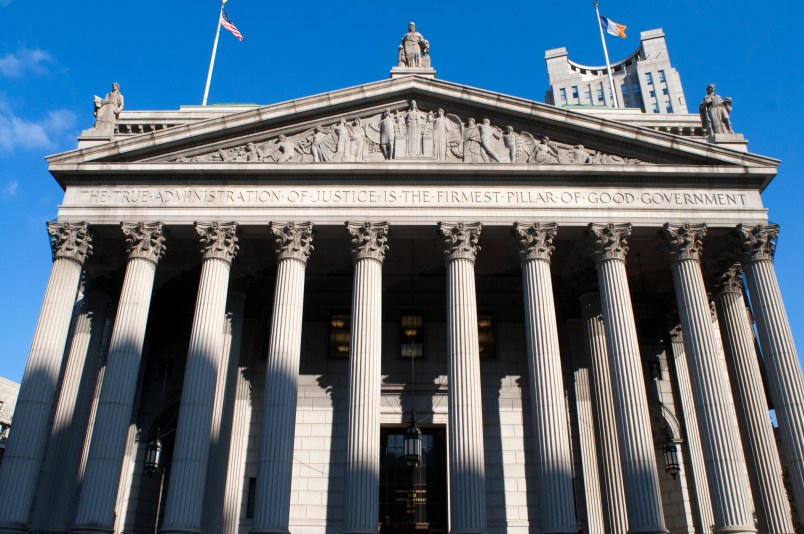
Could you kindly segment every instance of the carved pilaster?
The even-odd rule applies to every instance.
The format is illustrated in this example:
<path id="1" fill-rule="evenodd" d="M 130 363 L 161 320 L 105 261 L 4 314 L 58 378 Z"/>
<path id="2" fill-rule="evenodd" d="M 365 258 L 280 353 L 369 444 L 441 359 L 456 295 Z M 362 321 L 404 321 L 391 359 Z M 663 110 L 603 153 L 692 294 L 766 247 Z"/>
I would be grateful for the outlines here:
<path id="1" fill-rule="evenodd" d="M 313 234 L 313 224 L 309 222 L 298 223 L 290 222 L 285 223 L 271 222 L 270 229 L 275 237 L 277 260 L 290 259 L 294 259 L 306 264 L 307 260 L 314 249 L 312 244 Z"/>
<path id="2" fill-rule="evenodd" d="M 138 258 L 157 263 L 163 257 L 166 250 L 164 244 L 163 225 L 157 222 L 151 223 L 131 223 L 121 222 L 121 228 L 125 236 L 129 259 Z"/>
<path id="3" fill-rule="evenodd" d="M 589 249 L 593 256 L 596 263 L 614 259 L 624 261 L 629 249 L 627 242 L 627 238 L 631 235 L 632 227 L 630 223 L 615 224 L 613 223 L 603 224 L 589 223 L 587 230 L 587 234 L 590 238 L 591 243 Z"/>
<path id="4" fill-rule="evenodd" d="M 558 224 L 554 223 L 536 223 L 528 225 L 522 225 L 518 223 L 514 223 L 513 234 L 517 241 L 517 249 L 521 262 L 525 262 L 535 260 L 540 260 L 550 262 L 552 253 L 555 249 L 553 241 L 557 233 Z"/>
<path id="5" fill-rule="evenodd" d="M 346 226 L 350 236 L 351 244 L 351 251 L 354 262 L 363 259 L 372 259 L 382 263 L 389 247 L 386 243 L 388 238 L 388 223 L 352 222 L 347 221 Z"/>
<path id="6" fill-rule="evenodd" d="M 439 222 L 438 232 L 442 239 L 443 252 L 446 261 L 451 261 L 457 259 L 466 259 L 474 262 L 480 249 L 478 242 L 482 227 L 482 223 L 449 223 Z"/>
<path id="7" fill-rule="evenodd" d="M 196 222 L 195 227 L 199 235 L 204 259 L 219 259 L 231 264 L 239 249 L 238 240 L 236 233 L 237 227 L 234 222 L 224 223 L 213 222 L 211 223 L 204 223 Z"/>
<path id="8" fill-rule="evenodd" d="M 700 224 L 692 224 L 686 223 L 680 224 L 666 223 L 660 233 L 663 240 L 660 245 L 660 249 L 672 259 L 672 261 L 693 260 L 700 261 L 703 237 L 706 233 L 706 225 L 702 223 Z"/>
<path id="9" fill-rule="evenodd" d="M 49 221 L 47 224 L 48 232 L 50 236 L 53 259 L 62 258 L 74 261 L 82 265 L 85 261 L 87 257 L 91 255 L 93 249 L 91 243 L 92 239 L 88 231 L 88 225 L 84 222 L 76 224 Z"/>
<path id="10" fill-rule="evenodd" d="M 751 226 L 741 224 L 737 226 L 737 232 L 740 238 L 744 256 L 742 260 L 746 263 L 757 261 L 768 260 L 772 261 L 775 253 L 776 243 L 779 231 L 779 225 L 759 225 Z"/>

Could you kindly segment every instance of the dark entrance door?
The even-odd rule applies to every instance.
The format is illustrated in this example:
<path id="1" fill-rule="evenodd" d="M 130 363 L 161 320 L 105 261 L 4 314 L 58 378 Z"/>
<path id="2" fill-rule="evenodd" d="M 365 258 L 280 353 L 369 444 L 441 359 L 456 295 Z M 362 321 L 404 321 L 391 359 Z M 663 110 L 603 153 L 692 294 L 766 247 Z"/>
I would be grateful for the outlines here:
<path id="1" fill-rule="evenodd" d="M 381 434 L 380 511 L 380 520 L 389 515 L 396 534 L 447 532 L 447 487 L 446 464 L 446 443 L 444 428 L 422 428 L 423 461 L 421 466 L 415 469 L 407 467 L 404 456 L 404 428 L 382 428 Z"/>

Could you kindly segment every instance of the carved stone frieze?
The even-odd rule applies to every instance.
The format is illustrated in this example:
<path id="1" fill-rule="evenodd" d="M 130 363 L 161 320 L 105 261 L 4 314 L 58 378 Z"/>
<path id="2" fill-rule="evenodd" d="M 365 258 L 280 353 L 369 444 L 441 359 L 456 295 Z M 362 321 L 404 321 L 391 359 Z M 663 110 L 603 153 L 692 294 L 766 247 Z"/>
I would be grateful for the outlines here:
<path id="1" fill-rule="evenodd" d="M 522 263 L 533 260 L 541 260 L 550 262 L 552 253 L 555 249 L 553 241 L 557 233 L 558 224 L 554 223 L 537 223 L 526 225 L 522 225 L 519 223 L 514 223 L 513 232 L 514 236 L 517 241 L 517 250 Z"/>
<path id="2" fill-rule="evenodd" d="M 47 223 L 48 233 L 50 237 L 52 252 L 54 260 L 59 258 L 68 259 L 83 264 L 88 256 L 92 255 L 92 239 L 88 231 L 88 227 L 87 223 L 80 223 L 76 224 L 55 222 L 51 221 Z"/>
<path id="3" fill-rule="evenodd" d="M 392 109 L 366 116 L 342 117 L 334 123 L 322 123 L 301 130 L 267 135 L 233 147 L 220 148 L 194 155 L 183 155 L 172 160 L 176 162 L 267 162 L 271 163 L 372 162 L 385 160 L 428 161 L 443 163 L 508 163 L 548 165 L 567 165 L 644 164 L 641 160 L 601 152 L 579 145 L 556 142 L 548 137 L 525 131 L 515 131 L 514 127 L 494 125 L 488 117 L 478 121 L 472 117 L 463 118 L 442 109 L 428 110 L 419 109 L 416 101 L 412 100 L 402 109 Z"/>
<path id="4" fill-rule="evenodd" d="M 768 260 L 772 261 L 775 253 L 776 243 L 779 231 L 779 225 L 757 225 L 751 226 L 741 224 L 737 226 L 737 232 L 740 238 L 743 251 L 743 261 L 747 263 L 758 261 Z"/>
<path id="5" fill-rule="evenodd" d="M 276 252 L 278 260 L 293 259 L 306 263 L 314 248 L 312 244 L 313 236 L 313 224 L 309 222 L 296 223 L 292 222 L 283 223 L 275 222 L 270 222 L 270 229 L 275 238 L 276 248 Z"/>
<path id="6" fill-rule="evenodd" d="M 673 261 L 690 260 L 700 261 L 702 249 L 703 239 L 706 233 L 706 225 L 702 223 L 698 224 L 693 224 L 685 223 L 681 224 L 665 223 L 660 233 L 661 238 L 660 247 L 661 251 L 668 255 Z"/>
<path id="7" fill-rule="evenodd" d="M 153 223 L 131 223 L 121 222 L 121 229 L 125 236 L 128 254 L 130 259 L 137 258 L 144 259 L 156 263 L 163 257 L 166 249 L 164 245 L 163 225 L 157 222 Z"/>
<path id="8" fill-rule="evenodd" d="M 195 225 L 196 230 L 199 235 L 204 259 L 219 259 L 231 263 L 239 250 L 238 239 L 236 234 L 237 226 L 234 222 L 222 223 L 215 222 L 207 223 L 196 222 Z"/>
<path id="9" fill-rule="evenodd" d="M 352 222 L 346 221 L 347 230 L 350 236 L 352 257 L 354 261 L 362 259 L 371 259 L 383 262 L 386 252 L 389 248 L 386 243 L 388 238 L 388 223 Z"/>
<path id="10" fill-rule="evenodd" d="M 451 261 L 457 259 L 467 259 L 475 262 L 477 254 L 480 250 L 478 243 L 482 227 L 482 223 L 449 223 L 439 222 L 438 232 L 442 239 L 443 252 L 446 260 Z"/>
<path id="11" fill-rule="evenodd" d="M 630 235 L 632 231 L 632 225 L 628 223 L 617 224 L 611 223 L 604 224 L 590 223 L 587 229 L 587 234 L 590 239 L 590 246 L 589 251 L 593 256 L 596 263 L 607 260 L 615 259 L 624 261 L 629 249 L 627 243 L 627 239 Z"/>

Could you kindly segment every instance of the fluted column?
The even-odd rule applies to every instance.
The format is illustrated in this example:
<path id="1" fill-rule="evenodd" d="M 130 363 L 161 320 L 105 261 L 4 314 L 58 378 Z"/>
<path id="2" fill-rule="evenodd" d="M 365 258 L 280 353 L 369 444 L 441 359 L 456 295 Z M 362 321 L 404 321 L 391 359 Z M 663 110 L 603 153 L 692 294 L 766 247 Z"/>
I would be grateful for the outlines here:
<path id="1" fill-rule="evenodd" d="M 375 534 L 379 513 L 379 469 L 381 360 L 382 278 L 382 266 L 385 255 L 388 227 L 387 223 L 359 223 L 347 222 L 347 229 L 350 235 L 354 267 L 349 375 L 349 405 L 345 483 L 344 532 Z"/>
<path id="2" fill-rule="evenodd" d="M 77 224 L 49 222 L 48 227 L 53 255 L 53 263 L 28 358 L 16 405 L 14 417 L 14 430 L 10 433 L 0 472 L 0 533 L 20 533 L 26 531 L 33 497 L 41 465 L 43 452 L 50 428 L 50 416 L 55 394 L 84 262 L 92 252 L 91 240 L 86 223 Z"/>
<path id="3" fill-rule="evenodd" d="M 162 533 L 197 533 L 202 531 L 203 501 L 208 464 L 215 392 L 224 337 L 225 312 L 231 263 L 238 252 L 236 223 L 196 223 L 195 228 L 200 237 L 203 259 L 182 390 L 167 502 Z"/>
<path id="4" fill-rule="evenodd" d="M 288 533 L 298 380 L 301 343 L 304 282 L 306 263 L 313 249 L 312 242 L 313 225 L 309 223 L 290 223 L 271 223 L 271 230 L 276 239 L 278 263 L 264 393 L 264 401 L 253 527 L 251 533 Z"/>
<path id="5" fill-rule="evenodd" d="M 714 523 L 711 500 L 702 449 L 698 422 L 689 374 L 689 367 L 683 339 L 683 334 L 681 325 L 677 325 L 670 330 L 671 346 L 673 354 L 680 401 L 684 419 L 687 442 L 687 448 L 691 462 L 690 468 L 694 487 L 700 527 L 704 532 L 709 531 Z"/>
<path id="6" fill-rule="evenodd" d="M 451 533 L 474 534 L 485 533 L 487 528 L 486 513 L 484 448 L 477 312 L 475 288 L 474 263 L 479 250 L 478 241 L 482 227 L 480 223 L 443 223 L 438 224 L 447 271 L 447 345 L 448 367 L 448 437 Z M 567 427 L 564 419 L 560 425 Z"/>
<path id="7" fill-rule="evenodd" d="M 800 522 L 804 523 L 804 378 L 798 363 L 798 356 L 773 265 L 773 259 L 779 229 L 778 225 L 747 226 L 741 225 L 737 229 L 743 244 L 743 261 L 749 293 L 767 376 L 768 385 L 773 401 L 783 445 L 788 461 L 790 478 Z"/>
<path id="8" fill-rule="evenodd" d="M 229 290 L 226 307 L 226 320 L 224 324 L 224 341 L 216 387 L 212 426 L 210 435 L 211 447 L 205 495 L 204 516 L 204 524 L 208 532 L 223 533 L 229 529 L 227 516 L 238 516 L 237 509 L 227 510 L 226 505 L 232 499 L 228 494 L 231 490 L 226 483 L 229 469 L 239 469 L 233 465 L 238 461 L 230 461 L 233 437 L 235 402 L 243 323 L 243 316 L 246 297 L 242 290 Z"/>
<path id="9" fill-rule="evenodd" d="M 757 527 L 760 532 L 775 534 L 788 534 L 793 532 L 790 507 L 783 483 L 781 466 L 771 423 L 752 331 L 743 297 L 742 270 L 739 263 L 732 263 L 712 277 L 715 294 L 715 302 L 729 374 L 750 474 L 758 522 Z"/>
<path id="10" fill-rule="evenodd" d="M 85 470 L 73 530 L 75 532 L 112 532 L 114 527 L 115 507 L 128 429 L 131 420 L 155 273 L 158 261 L 164 253 L 162 227 L 161 223 L 143 224 L 122 223 L 121 227 L 127 241 L 128 259 L 110 343 L 104 379 L 96 412 Z"/>
<path id="11" fill-rule="evenodd" d="M 730 391 L 720 370 L 718 361 L 719 352 L 713 332 L 711 316 L 700 265 L 700 253 L 706 228 L 703 224 L 669 224 L 664 225 L 662 232 L 662 249 L 671 257 L 674 286 L 683 333 L 704 458 L 712 503 L 715 532 L 746 533 L 755 532 L 752 515 L 744 490 L 747 483 L 734 452 L 740 444 L 726 392 Z"/>
<path id="12" fill-rule="evenodd" d="M 591 379 L 596 417 L 596 425 L 599 447 L 602 500 L 605 512 L 606 532 L 613 534 L 626 534 L 628 525 L 628 520 L 625 496 L 623 487 L 622 468 L 617 433 L 617 426 L 612 391 L 610 371 L 603 318 L 600 309 L 600 295 L 596 292 L 584 294 L 580 297 L 583 323 L 584 343 L 591 362 Z"/>
<path id="13" fill-rule="evenodd" d="M 631 232 L 631 224 L 593 224 L 588 229 L 597 270 L 605 332 L 608 352 L 623 477 L 628 514 L 629 533 L 666 533 L 663 514 L 648 406 L 635 323 L 625 266 L 625 258 L 628 251 L 627 240 Z"/>
<path id="14" fill-rule="evenodd" d="M 99 367 L 106 348 L 104 338 L 108 339 L 106 324 L 111 318 L 112 307 L 108 296 L 98 288 L 85 288 L 77 304 L 80 309 L 73 328 L 68 358 L 66 363 L 42 472 L 39 492 L 36 501 L 32 530 L 51 531 L 64 531 L 74 519 L 78 495 L 79 484 L 83 477 L 79 475 L 90 416 L 93 406 Z"/>
<path id="15" fill-rule="evenodd" d="M 517 222 L 514 227 L 522 269 L 531 406 L 534 428 L 535 462 L 540 513 L 539 517 L 540 531 L 546 533 L 577 532 L 573 493 L 572 468 L 561 365 L 550 266 L 551 255 L 554 249 L 553 241 L 557 232 L 557 224 L 543 224 L 521 225 Z"/>
<path id="16" fill-rule="evenodd" d="M 581 368 L 574 371 L 574 385 L 576 404 L 584 494 L 587 516 L 587 528 L 590 534 L 601 534 L 605 533 L 599 472 L 596 449 L 595 429 L 593 413 L 593 405 L 591 396 L 590 373 L 588 368 Z"/>

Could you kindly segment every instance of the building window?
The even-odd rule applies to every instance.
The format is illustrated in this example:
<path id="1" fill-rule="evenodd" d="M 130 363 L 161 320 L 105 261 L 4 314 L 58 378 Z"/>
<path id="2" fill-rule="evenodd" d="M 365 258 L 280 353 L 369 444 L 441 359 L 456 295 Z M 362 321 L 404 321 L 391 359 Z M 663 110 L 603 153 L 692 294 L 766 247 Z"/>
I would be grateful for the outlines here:
<path id="1" fill-rule="evenodd" d="M 248 490 L 247 497 L 246 518 L 248 519 L 253 519 L 254 515 L 255 504 L 256 486 L 256 478 L 252 477 L 248 479 Z"/>
<path id="2" fill-rule="evenodd" d="M 669 93 L 668 88 L 663 88 L 662 90 L 662 94 L 664 95 L 668 95 Z"/>
<path id="3" fill-rule="evenodd" d="M 478 317 L 478 325 L 479 353 L 480 359 L 492 359 L 496 357 L 496 353 L 493 318 L 491 314 L 480 314 Z"/>
<path id="4" fill-rule="evenodd" d="M 658 113 L 660 112 L 658 103 L 655 103 L 653 107 L 653 111 L 654 113 Z"/>
<path id="5" fill-rule="evenodd" d="M 665 72 L 664 70 L 660 70 L 658 71 L 659 77 L 659 81 L 663 83 L 666 83 L 666 79 Z"/>
<path id="6" fill-rule="evenodd" d="M 567 101 L 567 93 L 566 88 L 560 88 L 560 96 L 561 102 L 566 103 Z"/>
<path id="7" fill-rule="evenodd" d="M 579 94 L 578 87 L 576 86 L 572 86 L 572 96 L 574 99 L 578 99 L 579 98 Z"/>
<path id="8" fill-rule="evenodd" d="M 400 325 L 400 356 L 404 359 L 419 359 L 423 358 L 423 343 L 424 339 L 423 322 L 423 316 L 415 312 L 403 312 L 401 316 Z"/>
<path id="9" fill-rule="evenodd" d="M 597 94 L 597 98 L 599 102 L 605 102 L 604 91 L 602 87 L 598 89 Z"/>
<path id="10" fill-rule="evenodd" d="M 653 90 L 649 91 L 650 98 L 651 97 L 655 97 L 656 95 L 655 90 Z"/>
<path id="11" fill-rule="evenodd" d="M 673 113 L 673 108 L 671 102 L 667 101 L 666 104 L 666 109 L 667 113 Z"/>
<path id="12" fill-rule="evenodd" d="M 633 84 L 633 92 L 635 96 L 641 95 L 640 94 L 640 88 L 639 83 L 635 82 Z"/>
<path id="13" fill-rule="evenodd" d="M 329 346 L 329 357 L 336 359 L 348 359 L 350 351 L 350 315 L 346 313 L 341 312 L 330 315 Z"/>
<path id="14" fill-rule="evenodd" d="M 646 73 L 646 81 L 647 85 L 654 85 L 654 83 L 652 73 Z"/>
<path id="15" fill-rule="evenodd" d="M 591 104 L 592 102 L 592 91 L 590 86 L 585 92 L 585 103 Z"/>
<path id="16" fill-rule="evenodd" d="M 628 95 L 628 89 L 627 84 L 622 84 L 621 87 L 622 96 L 625 97 L 629 96 Z"/>

